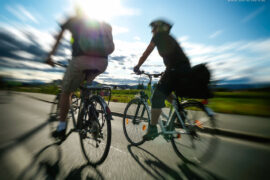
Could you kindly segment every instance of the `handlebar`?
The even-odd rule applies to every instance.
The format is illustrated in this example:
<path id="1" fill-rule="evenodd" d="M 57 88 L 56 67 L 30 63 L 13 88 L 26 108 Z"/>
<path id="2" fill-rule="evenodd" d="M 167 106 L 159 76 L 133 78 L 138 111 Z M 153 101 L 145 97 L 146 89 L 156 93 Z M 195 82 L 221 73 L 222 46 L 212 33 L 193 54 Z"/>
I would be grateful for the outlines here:
<path id="1" fill-rule="evenodd" d="M 67 68 L 69 66 L 58 62 L 54 62 L 54 64 L 59 66 L 62 67 Z"/>
<path id="2" fill-rule="evenodd" d="M 162 73 L 155 74 L 147 73 L 146 72 L 142 70 L 141 72 L 140 70 L 136 72 L 137 75 L 141 75 L 142 74 L 146 75 L 150 78 L 155 77 L 153 78 L 158 78 L 158 77 L 163 75 L 163 71 Z"/>

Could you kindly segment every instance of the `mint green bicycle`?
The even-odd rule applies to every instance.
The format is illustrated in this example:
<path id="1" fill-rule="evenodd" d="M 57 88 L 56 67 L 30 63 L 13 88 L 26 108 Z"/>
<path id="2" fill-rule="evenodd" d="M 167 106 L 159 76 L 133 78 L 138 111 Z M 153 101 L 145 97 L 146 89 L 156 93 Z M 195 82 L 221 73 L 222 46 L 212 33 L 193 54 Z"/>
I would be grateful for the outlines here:
<path id="1" fill-rule="evenodd" d="M 206 99 L 204 103 L 191 99 L 185 100 L 182 98 L 179 99 L 174 93 L 174 100 L 169 108 L 163 108 L 158 124 L 160 125 L 159 135 L 162 135 L 167 142 L 171 142 L 174 150 L 179 157 L 198 162 L 202 160 L 203 155 L 207 153 L 211 147 L 213 140 L 215 125 L 214 113 L 210 108 L 206 106 Z M 139 95 L 130 101 L 127 105 L 124 111 L 123 122 L 123 128 L 125 136 L 129 143 L 136 146 L 140 145 L 144 143 L 143 135 L 145 135 L 150 121 L 150 108 L 148 104 L 152 104 L 149 99 L 153 91 L 152 86 L 152 79 L 159 77 L 163 74 L 151 74 L 141 71 L 141 74 L 145 75 L 149 78 L 149 82 L 146 91 L 141 91 Z"/>

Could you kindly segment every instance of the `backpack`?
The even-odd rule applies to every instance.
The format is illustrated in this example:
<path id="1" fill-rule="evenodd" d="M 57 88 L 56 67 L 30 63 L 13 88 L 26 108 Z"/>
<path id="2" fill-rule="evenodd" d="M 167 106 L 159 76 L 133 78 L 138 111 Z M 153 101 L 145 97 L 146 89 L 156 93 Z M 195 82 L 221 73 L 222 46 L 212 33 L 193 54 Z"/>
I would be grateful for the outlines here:
<path id="1" fill-rule="evenodd" d="M 185 80 L 183 84 L 176 88 L 176 94 L 180 97 L 190 98 L 205 99 L 212 98 L 213 96 L 213 94 L 209 86 L 211 75 L 211 74 L 207 67 L 206 68 L 206 64 L 199 64 L 191 68 L 191 70 L 188 76 Z"/>
<path id="2" fill-rule="evenodd" d="M 79 39 L 78 44 L 82 52 L 83 52 L 87 55 L 103 56 L 107 56 L 112 53 L 114 49 L 114 45 L 112 35 L 112 29 L 110 25 L 104 22 L 100 22 L 91 20 L 93 21 L 83 21 L 81 24 L 79 32 Z"/>
<path id="3" fill-rule="evenodd" d="M 202 63 L 204 64 L 199 64 L 195 66 L 194 65 L 191 69 L 191 82 L 192 80 L 195 84 L 195 82 L 202 85 L 209 84 L 210 80 L 210 76 L 211 76 L 210 72 L 206 66 L 206 64 Z"/>

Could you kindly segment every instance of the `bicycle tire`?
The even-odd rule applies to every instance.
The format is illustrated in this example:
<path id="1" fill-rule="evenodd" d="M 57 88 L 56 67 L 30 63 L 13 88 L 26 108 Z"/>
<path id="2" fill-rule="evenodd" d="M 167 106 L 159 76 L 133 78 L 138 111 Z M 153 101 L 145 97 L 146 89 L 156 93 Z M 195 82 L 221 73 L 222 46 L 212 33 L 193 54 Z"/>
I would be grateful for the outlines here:
<path id="1" fill-rule="evenodd" d="M 69 111 L 70 116 L 67 118 L 72 118 L 73 126 L 75 128 L 77 123 L 76 120 L 75 116 L 79 108 L 79 97 L 77 97 L 74 93 L 72 96 L 71 107 L 69 107 L 74 109 L 72 109 L 73 111 L 74 117 L 72 117 L 71 108 Z"/>
<path id="2" fill-rule="evenodd" d="M 56 121 L 57 121 L 59 113 L 59 100 L 60 96 L 61 95 L 57 94 L 54 100 L 53 100 L 50 112 L 49 116 L 50 114 L 50 120 L 51 122 Z"/>
<path id="3" fill-rule="evenodd" d="M 129 143 L 136 146 L 143 144 L 146 140 L 143 140 L 143 135 L 145 135 L 149 124 L 150 122 L 150 114 L 146 104 L 141 100 L 141 99 L 138 98 L 131 100 L 127 105 L 124 112 L 123 121 L 123 128 L 125 136 Z M 139 117 L 135 117 L 138 116 L 135 114 L 137 114 L 141 115 Z"/>
<path id="4" fill-rule="evenodd" d="M 214 116 L 207 113 L 204 105 L 199 102 L 195 101 L 189 101 L 182 104 L 185 114 L 186 112 L 185 126 L 193 133 L 189 134 L 181 134 L 176 136 L 173 136 L 171 140 L 173 148 L 178 156 L 182 159 L 186 161 L 198 163 L 205 162 L 210 159 L 216 147 L 216 138 L 214 134 L 215 124 Z M 183 129 L 181 124 L 177 117 L 175 112 L 172 117 L 173 127 L 176 131 L 177 130 Z"/>
<path id="5" fill-rule="evenodd" d="M 78 124 L 81 131 L 79 134 L 81 147 L 84 156 L 88 163 L 95 166 L 103 163 L 108 155 L 110 147 L 111 141 L 111 124 L 110 117 L 108 114 L 108 107 L 104 100 L 98 95 L 94 95 L 87 101 L 81 111 L 79 116 L 79 120 Z M 94 107 L 98 116 L 96 114 L 95 117 L 90 113 Z M 90 121 L 90 116 L 94 117 Z M 100 143 L 103 139 L 105 142 Z M 98 142 L 98 147 L 96 146 Z"/>

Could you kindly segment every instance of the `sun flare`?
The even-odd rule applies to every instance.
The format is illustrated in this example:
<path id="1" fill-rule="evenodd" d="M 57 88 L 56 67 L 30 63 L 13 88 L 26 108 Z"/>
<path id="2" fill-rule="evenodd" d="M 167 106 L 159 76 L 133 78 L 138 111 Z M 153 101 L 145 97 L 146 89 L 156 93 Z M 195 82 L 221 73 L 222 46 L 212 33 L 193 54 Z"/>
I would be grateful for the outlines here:
<path id="1" fill-rule="evenodd" d="M 79 8 L 86 16 L 97 19 L 106 21 L 110 20 L 114 17 L 122 13 L 123 14 L 124 12 L 122 11 L 125 11 L 121 4 L 120 0 L 75 0 L 75 6 Z"/>

